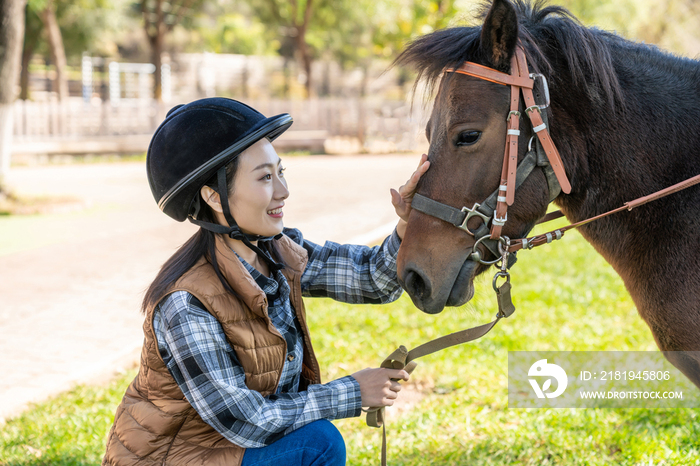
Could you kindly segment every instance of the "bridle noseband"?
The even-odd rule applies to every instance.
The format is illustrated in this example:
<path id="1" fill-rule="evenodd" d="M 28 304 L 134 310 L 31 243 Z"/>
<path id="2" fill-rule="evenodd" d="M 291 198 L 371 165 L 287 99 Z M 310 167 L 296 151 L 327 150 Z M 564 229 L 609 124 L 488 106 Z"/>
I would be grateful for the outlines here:
<path id="1" fill-rule="evenodd" d="M 504 85 L 509 85 L 511 89 L 510 110 L 506 118 L 508 123 L 506 135 L 506 144 L 500 184 L 497 190 L 481 203 L 476 203 L 470 208 L 465 206 L 460 209 L 447 205 L 418 194 L 412 199 L 412 208 L 416 210 L 448 222 L 465 231 L 476 239 L 469 259 L 487 265 L 508 259 L 509 238 L 500 235 L 507 220 L 507 208 L 514 203 L 515 191 L 529 175 L 535 167 L 541 167 L 544 171 L 547 179 L 550 195 L 550 202 L 562 192 L 569 193 L 571 188 L 558 152 L 548 132 L 545 114 L 541 112 L 549 106 L 549 95 L 546 78 L 540 74 L 530 74 L 523 48 L 519 44 L 511 60 L 511 70 L 509 74 L 471 62 L 466 62 L 460 68 L 444 70 L 448 72 L 462 74 Z M 526 108 L 525 113 L 532 123 L 533 131 L 537 137 L 533 148 L 534 135 L 530 141 L 527 154 L 518 166 L 518 148 L 521 93 Z M 541 81 L 545 99 L 544 104 L 537 104 L 533 91 L 535 81 L 538 77 Z M 496 260 L 486 261 L 477 248 L 479 244 L 483 244 L 496 256 Z M 481 226 L 472 230 L 468 225 L 470 220 L 475 217 L 481 219 Z M 515 257 L 511 256 L 509 266 L 513 264 Z"/>

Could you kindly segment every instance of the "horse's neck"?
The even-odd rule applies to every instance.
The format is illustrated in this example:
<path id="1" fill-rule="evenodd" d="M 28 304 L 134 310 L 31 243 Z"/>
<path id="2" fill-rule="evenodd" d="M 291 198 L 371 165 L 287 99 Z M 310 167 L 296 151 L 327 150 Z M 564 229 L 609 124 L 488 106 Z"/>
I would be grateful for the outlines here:
<path id="1" fill-rule="evenodd" d="M 700 173 L 700 134 L 696 131 L 700 121 L 700 65 L 696 62 L 675 58 L 657 51 L 646 50 L 641 56 L 631 53 L 632 46 L 611 48 L 624 97 L 624 106 L 613 107 L 604 101 L 596 102 L 596 92 L 591 89 L 563 94 L 554 104 L 555 113 L 551 128 L 565 164 L 571 169 L 573 190 L 570 196 L 561 196 L 558 202 L 570 219 L 578 221 L 620 206 L 626 202 L 664 188 Z M 700 189 L 677 194 L 627 213 L 620 213 L 582 228 L 583 235 L 617 268 L 627 266 L 626 254 L 637 253 L 626 248 L 653 248 L 663 244 L 675 233 L 700 235 L 698 222 L 683 222 L 682 215 L 700 219 Z M 581 107 L 586 107 L 585 115 L 581 115 Z"/>
<path id="2" fill-rule="evenodd" d="M 621 203 L 657 190 L 700 173 L 700 132 L 696 131 L 700 123 L 700 63 L 675 57 L 651 50 L 640 56 L 631 56 L 629 49 L 611 48 L 613 54 L 630 56 L 630 58 L 615 57 L 616 71 L 624 97 L 623 105 L 613 106 L 599 99 L 600 94 L 593 88 L 576 90 L 553 96 L 555 113 L 551 126 L 552 135 L 572 176 L 573 196 L 567 203 L 572 210 L 576 204 L 585 210 L 588 203 L 598 214 L 604 209 L 617 207 Z"/>

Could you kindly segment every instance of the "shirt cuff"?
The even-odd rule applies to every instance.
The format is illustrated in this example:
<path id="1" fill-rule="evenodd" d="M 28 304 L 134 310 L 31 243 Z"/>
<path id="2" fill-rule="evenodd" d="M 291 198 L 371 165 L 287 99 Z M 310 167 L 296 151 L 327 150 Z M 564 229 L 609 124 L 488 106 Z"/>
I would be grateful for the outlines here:
<path id="1" fill-rule="evenodd" d="M 386 239 L 386 243 L 385 245 L 386 251 L 390 256 L 395 258 L 398 254 L 399 249 L 401 244 L 401 240 L 397 232 L 396 227 L 390 236 Z"/>
<path id="2" fill-rule="evenodd" d="M 325 385 L 332 388 L 337 398 L 335 419 L 340 419 L 360 416 L 362 407 L 361 402 L 361 396 L 360 385 L 354 377 L 350 376 L 346 376 L 330 382 Z"/>

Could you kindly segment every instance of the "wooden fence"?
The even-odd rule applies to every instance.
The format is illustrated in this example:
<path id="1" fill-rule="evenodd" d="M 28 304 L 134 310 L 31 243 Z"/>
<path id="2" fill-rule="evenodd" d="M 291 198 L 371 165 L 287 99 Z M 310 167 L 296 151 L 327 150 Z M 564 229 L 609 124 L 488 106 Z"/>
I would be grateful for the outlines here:
<path id="1" fill-rule="evenodd" d="M 295 120 L 290 132 L 308 132 L 318 139 L 319 135 L 355 137 L 363 143 L 379 140 L 392 142 L 397 150 L 412 150 L 423 131 L 426 119 L 422 106 L 417 103 L 412 107 L 409 102 L 366 99 L 346 99 L 327 98 L 294 101 L 290 100 L 263 100 L 245 102 L 268 116 L 289 112 Z M 54 100 L 37 102 L 29 101 L 17 101 L 14 108 L 14 140 L 17 144 L 64 140 L 72 140 L 110 138 L 152 134 L 163 119 L 168 108 L 149 99 L 120 99 L 117 105 L 97 99 L 87 102 L 80 98 L 71 98 L 66 102 L 60 103 Z"/>

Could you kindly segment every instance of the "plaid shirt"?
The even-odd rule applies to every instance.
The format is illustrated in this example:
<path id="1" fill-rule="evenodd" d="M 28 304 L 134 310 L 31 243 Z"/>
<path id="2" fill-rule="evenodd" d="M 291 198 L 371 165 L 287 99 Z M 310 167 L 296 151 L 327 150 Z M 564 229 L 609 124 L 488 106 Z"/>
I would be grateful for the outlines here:
<path id="1" fill-rule="evenodd" d="M 272 322 L 287 342 L 287 356 L 276 393 L 267 397 L 246 387 L 244 371 L 219 323 L 192 294 L 182 291 L 172 293 L 162 300 L 154 312 L 154 327 L 160 353 L 170 372 L 188 400 L 204 420 L 231 442 L 246 448 L 262 447 L 311 422 L 321 419 L 337 419 L 360 416 L 361 400 L 359 385 L 353 377 L 348 376 L 323 384 L 310 385 L 306 391 L 298 392 L 303 354 L 303 341 L 300 328 L 289 298 L 290 289 L 285 277 L 277 270 L 270 279 L 264 276 L 246 262 L 239 258 L 268 298 L 268 314 Z M 395 232 L 379 246 L 373 247 L 327 243 L 322 247 L 304 239 L 298 230 L 285 229 L 285 234 L 307 250 L 309 259 L 301 278 L 303 296 L 326 297 L 349 303 L 386 303 L 398 299 L 402 291 L 397 281 L 396 261 L 400 240 Z"/>

